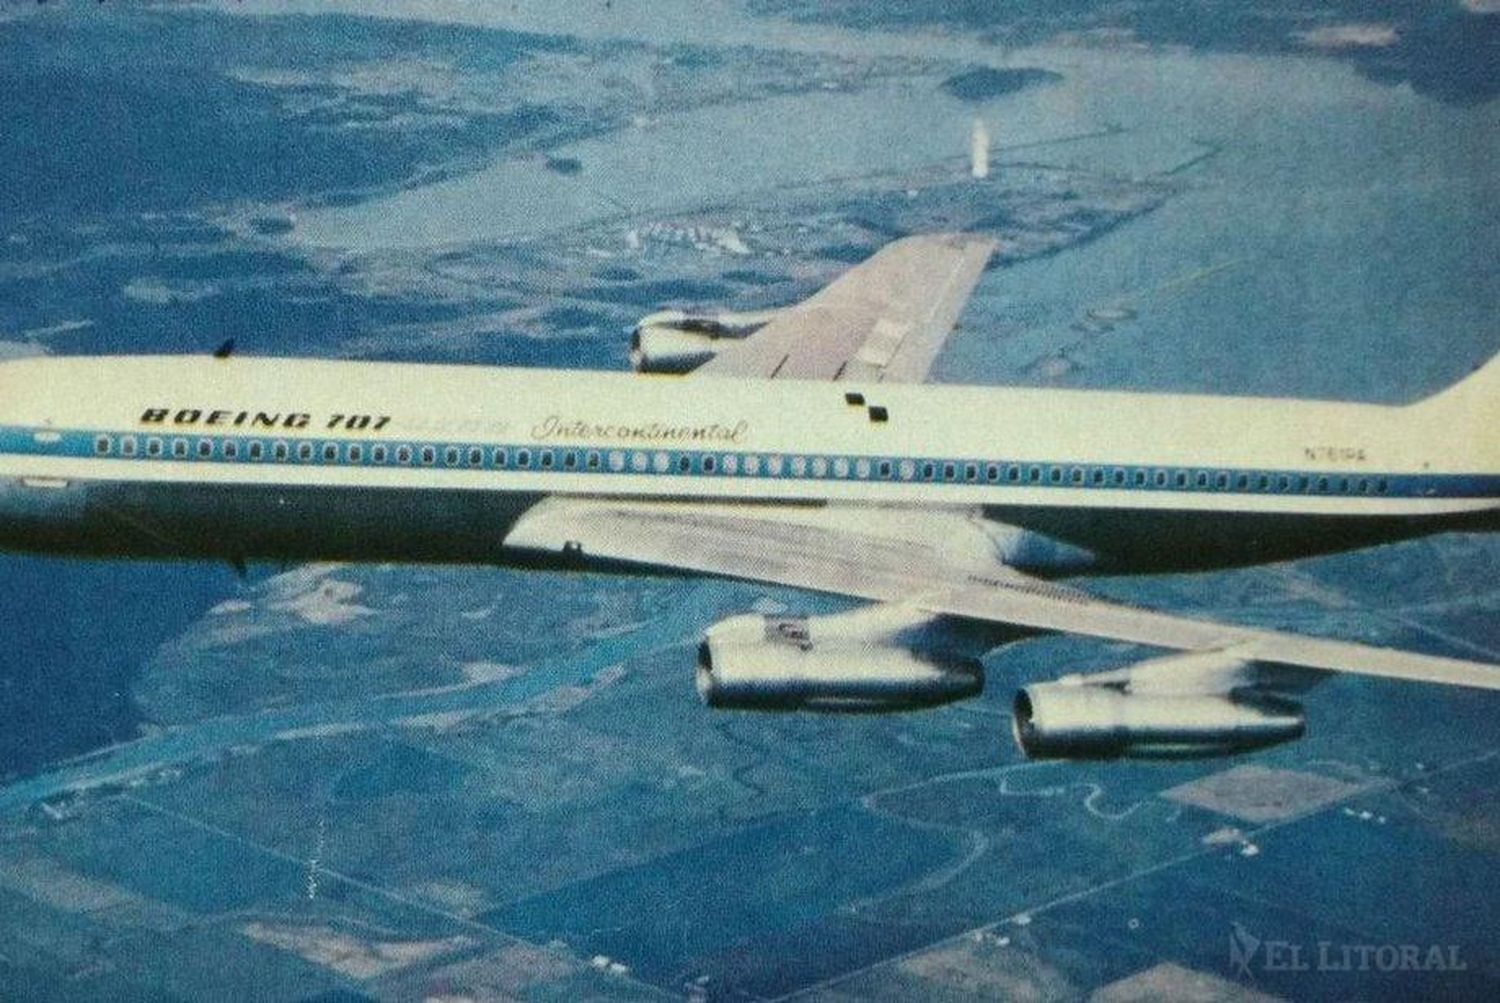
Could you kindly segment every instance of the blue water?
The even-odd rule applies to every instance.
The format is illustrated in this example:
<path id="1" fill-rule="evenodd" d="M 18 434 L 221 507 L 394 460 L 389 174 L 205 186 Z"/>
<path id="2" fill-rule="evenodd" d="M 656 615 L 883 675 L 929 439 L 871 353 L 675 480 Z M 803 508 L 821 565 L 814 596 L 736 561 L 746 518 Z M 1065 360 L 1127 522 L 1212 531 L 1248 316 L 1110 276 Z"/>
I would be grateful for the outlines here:
<path id="1" fill-rule="evenodd" d="M 1220 150 L 1176 176 L 1186 189 L 1164 207 L 1081 248 L 988 275 L 964 321 L 968 334 L 954 339 L 936 367 L 943 378 L 987 382 L 1034 382 L 1025 369 L 1037 355 L 1067 347 L 1074 366 L 1060 382 L 1077 385 L 1382 400 L 1407 400 L 1454 381 L 1499 348 L 1491 312 L 1500 289 L 1492 264 L 1500 255 L 1500 186 L 1487 140 L 1500 124 L 1500 103 L 1457 108 L 1372 83 L 1341 64 L 1286 57 L 1094 54 L 1055 52 L 1038 60 L 1068 76 L 1066 86 L 1021 96 L 1085 123 L 1109 121 L 1125 128 L 1120 135 L 1027 153 L 1051 163 L 1131 175 L 1169 171 L 1185 138 Z M 1071 327 L 1087 309 L 1123 304 L 1137 310 L 1135 318 L 1093 338 Z"/>
<path id="2" fill-rule="evenodd" d="M 0 776 L 25 774 L 52 760 L 134 737 L 140 720 L 130 695 L 130 684 L 140 664 L 164 641 L 176 635 L 236 586 L 235 573 L 225 565 L 205 563 L 104 562 L 8 555 L 0 557 L 0 624 L 5 624 L 5 640 L 0 646 Z"/>
<path id="3" fill-rule="evenodd" d="M 1499 290 L 1491 263 L 1500 256 L 1500 184 L 1487 140 L 1500 124 L 1500 104 L 1447 104 L 1365 78 L 1351 65 L 1304 57 L 1034 49 L 1011 54 L 1015 66 L 1047 68 L 1063 78 L 979 103 L 944 94 L 938 79 L 887 83 L 856 93 L 792 95 L 735 107 L 704 109 L 565 147 L 585 168 L 585 177 L 563 178 L 533 160 L 501 160 L 471 176 L 301 217 L 288 241 L 354 250 L 530 239 L 623 214 L 660 214 L 728 202 L 746 219 L 783 186 L 914 166 L 962 154 L 975 116 L 987 122 L 996 172 L 1021 162 L 1128 176 L 1172 176 L 1184 189 L 1163 208 L 1082 248 L 988 274 L 937 370 L 939 378 L 983 382 L 1034 381 L 1027 368 L 1040 354 L 1068 350 L 1068 384 L 1393 400 L 1409 399 L 1458 378 L 1497 348 L 1490 308 Z M 1137 316 L 1101 338 L 1083 339 L 1072 327 L 1087 308 L 1129 305 Z M 1048 142 L 1113 128 L 1114 134 L 1083 142 Z"/>

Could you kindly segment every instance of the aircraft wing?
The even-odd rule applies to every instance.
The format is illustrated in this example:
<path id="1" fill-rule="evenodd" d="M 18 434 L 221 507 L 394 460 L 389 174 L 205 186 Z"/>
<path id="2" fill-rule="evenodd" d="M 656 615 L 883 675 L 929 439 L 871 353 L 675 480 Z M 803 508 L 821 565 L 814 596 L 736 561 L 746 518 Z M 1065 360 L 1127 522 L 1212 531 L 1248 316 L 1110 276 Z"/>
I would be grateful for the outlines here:
<path id="1" fill-rule="evenodd" d="M 696 572 L 902 604 L 934 613 L 1056 632 L 1074 633 L 1182 651 L 1220 651 L 1248 661 L 1500 690 L 1500 666 L 1191 618 L 1132 606 L 1024 575 L 985 555 L 994 552 L 982 538 L 964 536 L 981 532 L 963 513 L 911 513 L 898 510 L 813 508 L 553 497 L 531 509 L 508 535 L 505 546 L 532 553 L 580 556 L 587 560 Z"/>
<path id="2" fill-rule="evenodd" d="M 950 332 L 996 245 L 993 239 L 961 234 L 934 234 L 909 237 L 892 242 L 805 301 L 781 311 L 762 328 L 694 370 L 694 374 L 785 379 L 922 382 Z"/>

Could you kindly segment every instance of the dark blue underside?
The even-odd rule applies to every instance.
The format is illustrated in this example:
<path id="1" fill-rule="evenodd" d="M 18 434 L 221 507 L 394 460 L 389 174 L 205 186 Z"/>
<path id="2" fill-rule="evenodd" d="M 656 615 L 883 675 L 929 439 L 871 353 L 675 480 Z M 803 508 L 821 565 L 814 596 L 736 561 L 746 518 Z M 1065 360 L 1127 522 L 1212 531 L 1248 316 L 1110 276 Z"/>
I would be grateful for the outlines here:
<path id="1" fill-rule="evenodd" d="M 76 481 L 62 487 L 34 487 L 11 481 L 0 484 L 0 548 L 30 551 L 123 556 L 282 559 L 393 560 L 507 564 L 534 559 L 503 548 L 504 538 L 516 521 L 545 495 L 531 491 L 516 491 L 140 482 Z M 1417 517 L 1322 515 L 1087 507 L 998 505 L 983 509 L 989 519 L 1028 531 L 1027 544 L 1006 559 L 1020 569 L 1052 574 L 1093 570 L 1149 572 L 1235 566 L 1355 548 L 1448 530 L 1494 529 L 1500 511 Z M 593 563 L 582 551 L 565 555 L 569 562 Z"/>

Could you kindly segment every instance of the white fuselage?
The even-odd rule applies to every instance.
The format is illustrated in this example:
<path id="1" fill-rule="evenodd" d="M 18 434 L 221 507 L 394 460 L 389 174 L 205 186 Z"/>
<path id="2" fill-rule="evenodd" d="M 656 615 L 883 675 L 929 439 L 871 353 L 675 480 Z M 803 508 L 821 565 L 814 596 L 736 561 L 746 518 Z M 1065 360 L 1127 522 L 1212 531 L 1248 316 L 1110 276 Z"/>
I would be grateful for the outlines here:
<path id="1" fill-rule="evenodd" d="M 401 555 L 403 533 L 428 541 L 410 552 L 445 559 L 496 560 L 508 522 L 539 497 L 567 494 L 753 502 L 974 508 L 1097 553 L 1114 533 L 1160 533 L 1164 516 L 1196 522 L 1209 543 L 1222 537 L 1225 552 L 1186 563 L 1234 563 L 1245 533 L 1223 530 L 1237 522 L 1258 538 L 1291 523 L 1345 526 L 1380 524 L 1396 537 L 1446 525 L 1491 524 L 1500 502 L 1500 444 L 1486 426 L 1495 408 L 1466 385 L 1406 407 L 1313 401 L 1035 389 L 660 377 L 597 372 L 259 358 L 95 357 L 0 363 L 0 506 L 9 546 L 113 552 L 222 554 L 231 557 L 319 554 L 319 538 L 334 557 Z M 344 533 L 363 498 L 374 524 Z M 1294 551 L 1338 548 L 1311 546 L 1301 531 Z"/>

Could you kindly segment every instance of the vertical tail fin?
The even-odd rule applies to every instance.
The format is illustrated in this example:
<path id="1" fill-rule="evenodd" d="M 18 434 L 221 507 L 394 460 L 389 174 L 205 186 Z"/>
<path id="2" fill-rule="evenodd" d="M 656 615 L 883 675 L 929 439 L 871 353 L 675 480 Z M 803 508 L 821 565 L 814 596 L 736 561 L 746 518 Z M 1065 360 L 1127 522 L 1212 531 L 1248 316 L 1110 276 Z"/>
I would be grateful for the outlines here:
<path id="1" fill-rule="evenodd" d="M 1500 354 L 1496 354 L 1463 379 L 1439 392 L 1416 402 L 1411 406 L 1418 409 L 1440 411 L 1455 411 L 1460 410 L 1495 415 L 1500 407 Z M 1490 428 L 1493 433 L 1496 426 L 1491 424 Z"/>
<path id="2" fill-rule="evenodd" d="M 1465 378 L 1443 390 L 1408 406 L 1422 431 L 1448 446 L 1451 450 L 1464 452 L 1487 473 L 1500 473 L 1500 354 L 1493 357 Z"/>

